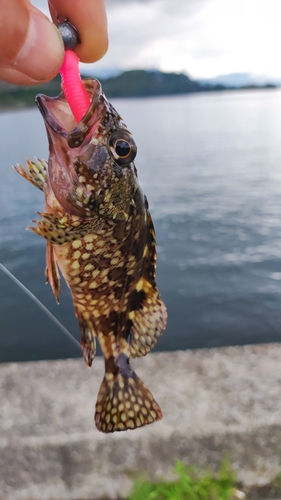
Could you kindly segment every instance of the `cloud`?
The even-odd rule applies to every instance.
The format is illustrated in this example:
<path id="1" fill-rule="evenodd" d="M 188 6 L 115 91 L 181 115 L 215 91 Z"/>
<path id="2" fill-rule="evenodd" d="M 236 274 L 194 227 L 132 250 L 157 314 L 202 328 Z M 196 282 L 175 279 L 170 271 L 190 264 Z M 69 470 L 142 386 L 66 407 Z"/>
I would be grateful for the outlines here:
<path id="1" fill-rule="evenodd" d="M 109 51 L 102 64 L 109 65 L 111 60 L 115 67 L 119 66 L 125 69 L 134 67 L 155 68 L 166 70 L 186 71 L 188 56 L 188 46 L 192 46 L 193 42 L 191 37 L 194 30 L 189 27 L 193 20 L 211 0 L 200 0 L 187 2 L 182 0 L 176 0 L 172 3 L 168 0 L 127 1 L 120 0 L 116 2 L 109 2 L 108 14 L 109 26 Z"/>
<path id="2" fill-rule="evenodd" d="M 117 7 L 121 5 L 127 8 L 134 4 L 139 4 L 149 8 L 153 4 L 158 3 L 162 10 L 168 12 L 173 15 L 179 16 L 180 15 L 185 14 L 190 16 L 195 14 L 201 10 L 204 5 L 208 4 L 211 0 L 190 0 L 186 1 L 180 0 L 139 0 L 107 0 L 106 4 L 109 9 L 112 7 Z"/>
<path id="3" fill-rule="evenodd" d="M 108 54 L 100 65 L 104 67 L 114 61 L 114 66 L 120 66 L 124 69 L 140 67 L 147 68 L 158 68 L 165 71 L 187 72 L 191 77 L 206 76 L 203 69 L 200 76 L 200 60 L 205 64 L 204 60 L 217 59 L 225 52 L 224 44 L 210 43 L 206 37 L 206 25 L 209 21 L 204 13 L 214 2 L 214 0 L 199 0 L 194 1 L 176 0 L 172 2 L 168 0 L 132 1 L 121 0 L 109 3 L 108 15 L 109 19 L 109 40 L 110 44 Z"/>
<path id="4" fill-rule="evenodd" d="M 134 68 L 157 68 L 167 71 L 183 71 L 193 78 L 204 78 L 232 72 L 245 72 L 275 76 L 281 75 L 280 54 L 281 39 L 280 24 L 280 0 L 138 0 L 107 0 L 109 31 L 109 50 L 104 58 L 93 66 L 87 66 L 88 70 L 92 67 L 98 71 L 105 68 L 129 69 Z M 47 12 L 47 1 L 35 0 L 33 3 Z"/>
<path id="5" fill-rule="evenodd" d="M 34 6 L 42 11 L 47 15 L 49 15 L 48 3 L 47 0 L 32 0 L 31 2 Z"/>

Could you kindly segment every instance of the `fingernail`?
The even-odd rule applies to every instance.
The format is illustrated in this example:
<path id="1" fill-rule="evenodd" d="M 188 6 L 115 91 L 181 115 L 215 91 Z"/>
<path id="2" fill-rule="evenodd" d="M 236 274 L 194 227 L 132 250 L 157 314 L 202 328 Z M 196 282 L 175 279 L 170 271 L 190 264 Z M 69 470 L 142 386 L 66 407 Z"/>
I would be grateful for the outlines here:
<path id="1" fill-rule="evenodd" d="M 63 60 L 64 50 L 62 39 L 57 28 L 47 18 L 32 11 L 30 19 L 28 34 L 24 45 L 17 56 L 14 65 L 16 70 L 34 80 L 41 81 L 45 81 L 51 79 L 58 73 Z"/>

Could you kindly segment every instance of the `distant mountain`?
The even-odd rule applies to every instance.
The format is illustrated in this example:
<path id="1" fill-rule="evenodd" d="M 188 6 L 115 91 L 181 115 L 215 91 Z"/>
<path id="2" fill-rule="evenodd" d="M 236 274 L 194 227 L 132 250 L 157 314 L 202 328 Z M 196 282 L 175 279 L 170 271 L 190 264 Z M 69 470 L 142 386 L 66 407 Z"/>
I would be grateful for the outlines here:
<path id="1" fill-rule="evenodd" d="M 200 79 L 199 83 L 204 86 L 208 85 L 213 86 L 222 85 L 228 88 L 242 88 L 255 86 L 259 87 L 263 87 L 271 84 L 276 85 L 276 81 L 260 76 L 253 75 L 249 73 L 233 73 L 229 74 L 220 75 L 209 79 Z"/>
<path id="2" fill-rule="evenodd" d="M 46 94 L 50 96 L 55 96 L 59 94 L 61 90 L 61 80 L 58 74 L 52 81 L 34 86 L 26 86 L 12 85 L 7 83 L 0 80 L 0 110 L 11 109 L 34 106 L 35 96 L 40 93 Z"/>
<path id="3" fill-rule="evenodd" d="M 160 95 L 183 94 L 194 92 L 211 91 L 219 91 L 228 89 L 243 88 L 253 89 L 257 87 L 274 87 L 274 85 L 263 82 L 255 83 L 249 74 L 237 73 L 230 75 L 224 75 L 213 79 L 202 81 L 191 80 L 188 76 L 182 73 L 166 73 L 156 70 L 146 71 L 148 70 L 130 70 L 109 78 L 101 80 L 104 92 L 109 97 L 136 97 Z"/>
<path id="4" fill-rule="evenodd" d="M 179 94 L 193 92 L 197 92 L 201 90 L 200 84 L 197 82 L 192 80 L 184 74 L 170 73 L 165 73 L 155 70 L 148 71 L 144 70 L 130 70 L 122 73 L 116 76 L 100 80 L 105 94 L 110 97 L 136 97 L 162 95 Z"/>
<path id="5" fill-rule="evenodd" d="M 91 77 L 99 79 L 106 79 L 111 77 L 115 77 L 123 72 L 124 71 L 118 68 L 97 68 L 94 66 L 90 69 L 87 64 L 81 64 L 80 72 L 82 77 Z"/>
<path id="6" fill-rule="evenodd" d="M 193 92 L 220 91 L 228 89 L 270 87 L 275 87 L 269 83 L 265 85 L 253 83 L 251 79 L 250 75 L 242 73 L 222 76 L 207 80 L 196 81 L 191 79 L 186 75 L 182 73 L 166 73 L 156 70 L 132 70 L 116 74 L 107 78 L 99 78 L 102 84 L 103 90 L 107 97 L 137 97 L 167 95 L 178 94 L 185 94 Z M 22 86 L 10 85 L 0 81 L 0 109 L 10 109 L 34 105 L 35 94 L 42 93 L 52 96 L 57 96 L 61 90 L 61 84 L 59 74 L 55 79 L 50 82 L 36 86 Z"/>

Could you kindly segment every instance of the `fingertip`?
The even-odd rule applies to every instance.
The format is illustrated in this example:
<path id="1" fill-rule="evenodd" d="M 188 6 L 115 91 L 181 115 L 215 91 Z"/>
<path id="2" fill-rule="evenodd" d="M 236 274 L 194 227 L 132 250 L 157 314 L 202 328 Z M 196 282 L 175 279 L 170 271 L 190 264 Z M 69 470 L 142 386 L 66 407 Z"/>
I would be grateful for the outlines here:
<path id="1" fill-rule="evenodd" d="M 27 35 L 25 41 L 14 62 L 13 66 L 15 70 L 23 74 L 34 81 L 42 82 L 50 80 L 58 73 L 63 60 L 64 50 L 62 39 L 58 30 L 54 24 L 50 22 L 48 18 L 39 11 L 33 9 L 30 14 L 30 20 Z"/>
<path id="2" fill-rule="evenodd" d="M 108 40 L 107 29 L 102 33 L 92 32 L 88 32 L 82 33 L 81 41 L 81 45 L 77 45 L 75 50 L 81 62 L 88 63 L 93 63 L 101 59 L 106 53 L 108 49 Z"/>
<path id="3" fill-rule="evenodd" d="M 108 46 L 107 20 L 104 0 L 84 0 L 77 5 L 77 0 L 49 0 L 49 9 L 54 23 L 57 23 L 59 18 L 67 19 L 70 23 L 74 25 L 78 32 L 81 43 L 76 47 L 75 51 L 81 61 L 86 63 L 95 62 L 103 57 L 107 50 Z"/>
<path id="4" fill-rule="evenodd" d="M 8 83 L 16 85 L 26 85 L 30 86 L 38 84 L 38 81 L 32 79 L 20 72 L 14 69 L 8 68 L 0 68 L 0 80 L 1 80 Z"/>

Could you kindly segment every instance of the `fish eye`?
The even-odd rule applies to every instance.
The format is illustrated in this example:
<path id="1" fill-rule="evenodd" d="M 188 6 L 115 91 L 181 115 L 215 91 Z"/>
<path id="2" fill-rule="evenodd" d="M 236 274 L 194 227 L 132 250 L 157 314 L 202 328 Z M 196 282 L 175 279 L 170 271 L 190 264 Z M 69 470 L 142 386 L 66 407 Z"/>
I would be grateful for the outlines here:
<path id="1" fill-rule="evenodd" d="M 115 144 L 114 146 L 116 154 L 121 158 L 123 159 L 128 157 L 129 156 L 131 151 L 131 147 L 128 141 L 120 139 L 118 139 Z"/>
<path id="2" fill-rule="evenodd" d="M 129 133 L 120 130 L 113 133 L 109 140 L 109 148 L 113 157 L 119 165 L 124 165 L 128 164 L 133 161 L 136 155 L 137 149 L 136 145 L 132 137 Z"/>

